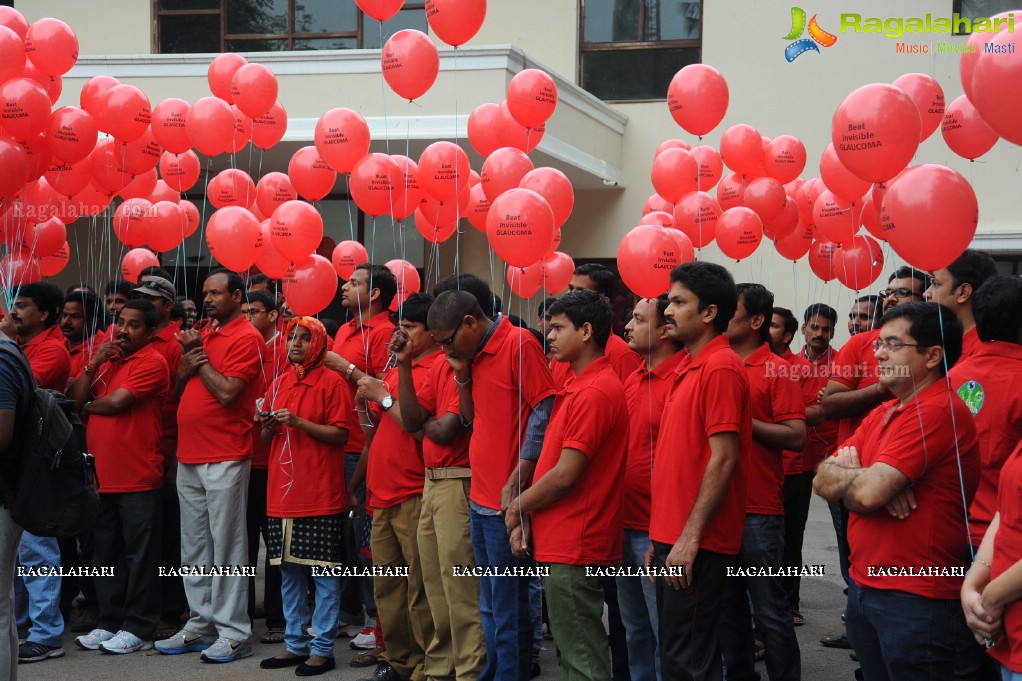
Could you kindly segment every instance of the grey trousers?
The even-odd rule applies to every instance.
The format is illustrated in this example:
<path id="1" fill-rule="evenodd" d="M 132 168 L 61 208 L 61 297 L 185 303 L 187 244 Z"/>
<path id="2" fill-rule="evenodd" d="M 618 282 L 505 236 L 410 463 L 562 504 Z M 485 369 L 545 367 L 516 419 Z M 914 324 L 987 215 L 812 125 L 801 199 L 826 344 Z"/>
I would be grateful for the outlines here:
<path id="1" fill-rule="evenodd" d="M 181 564 L 188 567 L 201 566 L 218 569 L 248 566 L 248 554 L 246 522 L 248 487 L 251 460 L 202 464 L 178 464 L 177 484 L 181 522 Z M 243 576 L 190 576 L 184 576 L 184 587 L 191 616 L 183 629 L 203 635 L 224 637 L 245 642 L 251 637 L 251 622 L 247 613 L 248 578 Z"/>
<path id="2" fill-rule="evenodd" d="M 14 580 L 19 544 L 23 529 L 15 523 L 8 508 L 0 506 L 0 589 L 0 640 L 0 677 L 5 677 L 13 681 L 17 679 L 18 659 L 18 637 L 16 623 L 14 601 Z"/>

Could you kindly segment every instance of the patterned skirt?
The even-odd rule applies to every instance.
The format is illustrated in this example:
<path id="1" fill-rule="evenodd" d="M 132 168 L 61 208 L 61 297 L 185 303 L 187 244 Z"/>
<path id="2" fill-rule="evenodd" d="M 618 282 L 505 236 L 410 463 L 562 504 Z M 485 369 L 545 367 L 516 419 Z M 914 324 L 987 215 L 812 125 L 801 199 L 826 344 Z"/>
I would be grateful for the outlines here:
<path id="1" fill-rule="evenodd" d="M 346 514 L 340 513 L 331 515 L 294 518 L 267 517 L 267 549 L 271 564 L 278 565 L 282 562 L 306 565 L 314 565 L 331 567 L 344 565 L 345 561 L 344 545 L 348 522 Z"/>

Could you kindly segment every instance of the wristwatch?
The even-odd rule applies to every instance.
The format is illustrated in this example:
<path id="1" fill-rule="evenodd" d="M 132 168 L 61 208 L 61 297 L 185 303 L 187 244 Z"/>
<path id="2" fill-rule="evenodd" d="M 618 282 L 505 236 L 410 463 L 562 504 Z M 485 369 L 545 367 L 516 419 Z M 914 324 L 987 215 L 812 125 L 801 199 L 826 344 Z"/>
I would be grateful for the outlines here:
<path id="1" fill-rule="evenodd" d="M 387 395 L 380 403 L 382 412 L 387 412 L 394 404 L 394 400 L 391 395 Z"/>

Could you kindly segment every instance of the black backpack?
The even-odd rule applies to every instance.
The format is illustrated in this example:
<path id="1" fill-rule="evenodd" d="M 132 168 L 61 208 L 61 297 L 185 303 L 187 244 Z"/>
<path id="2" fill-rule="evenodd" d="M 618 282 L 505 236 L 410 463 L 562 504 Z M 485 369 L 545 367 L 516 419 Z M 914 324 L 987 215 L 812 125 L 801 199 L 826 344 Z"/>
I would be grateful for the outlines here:
<path id="1" fill-rule="evenodd" d="M 96 475 L 94 457 L 86 452 L 85 429 L 77 413 L 75 402 L 59 392 L 39 387 L 24 355 L 5 343 L 0 343 L 0 350 L 18 359 L 26 374 L 31 393 L 28 397 L 28 418 L 17 420 L 28 425 L 13 444 L 17 451 L 8 452 L 20 458 L 20 470 L 15 482 L 3 480 L 3 492 L 14 521 L 33 535 L 62 538 L 74 536 L 92 526 L 99 507 L 98 479 Z"/>

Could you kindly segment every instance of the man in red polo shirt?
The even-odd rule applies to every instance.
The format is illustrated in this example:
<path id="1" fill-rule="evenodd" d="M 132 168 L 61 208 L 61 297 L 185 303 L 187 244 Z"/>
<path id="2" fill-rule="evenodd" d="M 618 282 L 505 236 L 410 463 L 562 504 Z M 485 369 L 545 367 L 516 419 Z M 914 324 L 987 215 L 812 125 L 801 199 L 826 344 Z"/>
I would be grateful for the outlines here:
<path id="1" fill-rule="evenodd" d="M 374 587 L 378 616 L 384 624 L 386 648 L 372 677 L 373 681 L 400 681 L 423 678 L 426 648 L 434 638 L 433 621 L 423 585 L 417 540 L 424 480 L 424 464 L 420 432 L 413 436 L 404 431 L 401 407 L 394 394 L 399 394 L 399 370 L 395 367 L 387 372 L 383 380 L 365 375 L 359 382 L 358 395 L 362 403 L 371 407 L 359 412 L 363 429 L 370 442 L 366 475 L 367 499 L 373 511 L 373 528 L 371 542 L 374 565 L 383 568 L 407 568 L 408 576 L 375 576 Z M 425 381 L 434 363 L 443 358 L 426 328 L 427 314 L 433 298 L 427 293 L 413 293 L 400 305 L 400 337 L 392 345 L 420 383 Z"/>
<path id="2" fill-rule="evenodd" d="M 628 376 L 623 385 L 629 412 L 629 438 L 627 459 L 623 482 L 623 522 L 624 528 L 622 566 L 636 568 L 643 566 L 649 542 L 651 473 L 665 401 L 674 384 L 675 370 L 686 356 L 669 336 L 664 314 L 669 301 L 665 293 L 657 299 L 639 299 L 625 328 L 629 347 L 645 359 L 643 365 Z M 660 660 L 657 642 L 659 623 L 656 605 L 656 587 L 651 581 L 630 576 L 618 576 L 616 580 L 618 600 L 628 648 L 629 671 L 632 681 L 653 681 L 659 677 Z"/>
<path id="3" fill-rule="evenodd" d="M 813 489 L 827 500 L 841 500 L 849 511 L 848 537 L 852 552 L 846 629 L 866 679 L 954 680 L 956 651 L 965 621 L 959 597 L 968 555 L 966 507 L 976 489 L 981 469 L 975 428 L 969 407 L 950 390 L 944 375 L 945 366 L 953 366 L 961 351 L 962 324 L 948 308 L 926 303 L 907 303 L 886 311 L 875 347 L 882 385 L 894 398 L 871 412 L 835 455 L 820 463 Z"/>
<path id="4" fill-rule="evenodd" d="M 397 280 L 385 266 L 365 263 L 356 268 L 342 288 L 342 305 L 351 317 L 350 321 L 340 327 L 335 337 L 332 352 L 328 354 L 325 366 L 340 373 L 349 387 L 354 402 L 358 380 L 367 375 L 381 379 L 388 367 L 388 346 L 395 327 L 390 318 L 389 307 L 397 291 Z M 375 627 L 376 610 L 372 582 L 357 576 L 343 579 L 341 602 L 341 633 L 354 636 L 360 632 L 367 638 Z M 359 424 L 358 413 L 352 412 L 349 425 L 349 438 L 345 448 L 345 473 L 350 499 L 353 495 L 358 501 L 354 536 L 362 536 L 365 524 L 373 521 L 366 513 L 364 471 L 359 472 L 359 461 L 368 443 Z M 368 618 L 363 629 L 363 604 Z"/>
<path id="5" fill-rule="evenodd" d="M 439 295 L 430 310 L 428 324 L 432 336 L 445 351 L 458 389 L 461 422 L 473 428 L 469 454 L 472 477 L 470 497 L 472 543 L 478 567 L 500 571 L 524 567 L 528 564 L 512 554 L 503 519 L 499 515 L 503 506 L 529 482 L 538 456 L 553 400 L 554 387 L 540 343 L 527 330 L 513 326 L 502 314 L 491 320 L 483 312 L 476 297 L 463 291 L 448 291 Z M 480 680 L 523 681 L 528 678 L 533 637 L 528 598 L 529 576 L 507 577 L 483 576 L 480 581 L 480 611 L 487 647 L 487 659 Z"/>
<path id="6" fill-rule="evenodd" d="M 248 481 L 252 452 L 253 413 L 260 386 L 262 338 L 241 313 L 243 282 L 236 273 L 216 269 L 207 276 L 202 289 L 206 316 L 217 323 L 214 329 L 182 331 L 179 335 L 183 353 L 175 387 L 180 394 L 177 486 L 181 510 L 181 564 L 214 567 L 247 565 L 246 513 Z M 156 643 L 156 649 L 167 655 L 201 650 L 204 662 L 228 662 L 251 655 L 251 623 L 246 613 L 248 581 L 244 576 L 185 576 L 185 590 L 192 617 L 175 636 Z"/>
<path id="7" fill-rule="evenodd" d="M 100 506 L 93 529 L 95 565 L 116 567 L 114 576 L 95 579 L 100 618 L 98 627 L 75 641 L 82 649 L 121 654 L 150 649 L 160 616 L 160 588 L 156 580 L 161 546 L 162 485 L 164 480 L 163 457 L 159 447 L 162 426 L 160 405 L 170 388 L 170 375 L 165 358 L 151 345 L 160 316 L 152 304 L 144 300 L 131 300 L 119 311 L 116 342 L 102 345 L 69 390 L 69 396 L 76 401 L 83 416 L 88 415 L 86 435 L 90 452 L 96 457 L 97 474 L 102 482 Z M 123 445 L 131 442 L 130 453 Z"/>
<path id="8" fill-rule="evenodd" d="M 976 324 L 973 308 L 973 300 L 975 293 L 987 279 L 997 274 L 996 262 L 987 254 L 979 250 L 967 249 L 957 259 L 945 268 L 935 270 L 929 278 L 929 286 L 924 293 L 926 301 L 942 303 L 951 309 L 958 317 L 964 327 L 962 356 L 963 360 L 969 357 L 979 349 L 981 341 L 977 333 Z"/>
<path id="9" fill-rule="evenodd" d="M 604 297 L 592 291 L 577 290 L 564 295 L 548 309 L 548 340 L 555 359 L 570 363 L 574 375 L 557 396 L 533 483 L 510 503 L 504 516 L 515 554 L 526 558 L 530 545 L 536 560 L 549 566 L 546 582 L 551 631 L 560 651 L 561 676 L 594 679 L 611 678 L 608 639 L 602 622 L 604 594 L 597 575 L 590 574 L 590 567 L 619 564 L 621 557 L 623 488 L 617 483 L 624 473 L 628 435 L 628 411 L 621 383 L 603 352 L 611 332 L 611 310 Z"/>
<path id="10" fill-rule="evenodd" d="M 769 345 L 769 321 L 773 308 L 773 294 L 760 284 L 745 283 L 737 285 L 738 305 L 726 332 L 732 349 L 743 359 L 750 386 L 750 401 L 752 417 L 752 441 L 748 459 L 748 493 L 738 566 L 754 575 L 750 579 L 742 576 L 727 580 L 723 597 L 720 638 L 729 679 L 754 679 L 754 648 L 749 606 L 750 596 L 766 651 L 766 664 L 769 678 L 775 681 L 786 679 L 796 681 L 801 678 L 800 652 L 781 576 L 759 572 L 775 570 L 782 565 L 784 532 L 783 472 L 783 451 L 787 449 L 801 452 L 805 441 L 805 408 L 798 382 L 790 380 L 791 365 L 774 354 Z"/>
<path id="11" fill-rule="evenodd" d="M 670 681 L 695 678 L 717 680 L 722 679 L 721 650 L 719 639 L 720 609 L 728 568 L 736 565 L 743 533 L 752 431 L 749 382 L 742 361 L 731 348 L 724 333 L 737 308 L 737 295 L 732 276 L 721 266 L 705 262 L 689 262 L 671 270 L 670 304 L 664 312 L 671 339 L 684 345 L 687 356 L 676 370 L 676 383 L 665 404 L 653 467 L 650 530 L 651 545 L 646 561 L 668 571 L 657 579 L 662 679 Z"/>
<path id="12" fill-rule="evenodd" d="M 434 639 L 427 643 L 424 672 L 428 678 L 452 678 L 464 681 L 476 680 L 485 663 L 486 653 L 479 609 L 479 579 L 472 575 L 455 575 L 456 570 L 476 565 L 470 538 L 470 509 L 468 499 L 471 481 L 469 462 L 470 430 L 462 425 L 459 414 L 460 406 L 453 370 L 447 361 L 436 359 L 424 381 L 416 381 L 405 345 L 408 341 L 407 335 L 399 331 L 391 344 L 399 369 L 399 400 L 404 430 L 411 434 L 423 431 L 422 447 L 425 477 L 417 539 L 424 587 L 434 623 Z M 434 286 L 434 295 L 462 288 L 464 276 L 451 276 Z M 479 281 L 485 290 L 477 298 L 481 304 L 493 304 L 488 286 Z"/>
<path id="13" fill-rule="evenodd" d="M 79 375 L 90 359 L 96 347 L 93 341 L 96 331 L 96 318 L 99 313 L 99 302 L 94 294 L 85 290 L 76 290 L 65 297 L 60 317 L 60 329 L 66 340 L 71 360 L 69 381 L 74 381 Z"/>

